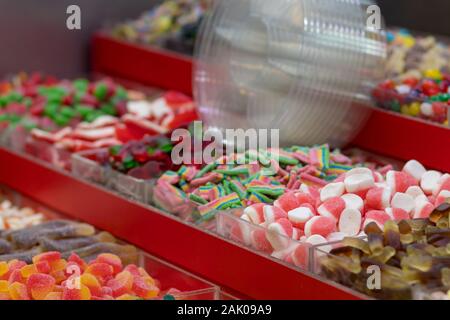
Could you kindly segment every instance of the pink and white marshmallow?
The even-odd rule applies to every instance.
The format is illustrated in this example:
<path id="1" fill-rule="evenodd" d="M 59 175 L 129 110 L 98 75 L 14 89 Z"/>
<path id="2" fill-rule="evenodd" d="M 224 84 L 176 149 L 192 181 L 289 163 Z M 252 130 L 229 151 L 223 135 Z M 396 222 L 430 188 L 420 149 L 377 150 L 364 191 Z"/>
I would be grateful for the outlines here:
<path id="1" fill-rule="evenodd" d="M 377 187 L 369 190 L 366 196 L 366 204 L 371 208 L 377 210 L 383 210 L 388 207 L 389 207 L 391 202 L 392 192 L 391 188 L 387 187 L 383 188 L 381 187 Z"/>
<path id="2" fill-rule="evenodd" d="M 345 208 L 348 209 L 353 209 L 357 210 L 362 211 L 364 206 L 364 202 L 362 198 L 355 194 L 354 194 L 348 193 L 350 194 L 345 194 L 341 196 L 345 203 Z"/>
<path id="3" fill-rule="evenodd" d="M 296 227 L 302 229 L 304 229 L 305 225 L 309 220 L 315 216 L 314 212 L 312 211 L 310 207 L 306 206 L 302 207 L 300 207 L 295 209 L 288 212 L 288 218 L 291 223 Z"/>
<path id="4" fill-rule="evenodd" d="M 316 235 L 320 235 L 324 237 L 326 237 L 331 233 L 336 231 L 336 219 L 320 216 L 316 216 L 312 218 L 305 224 L 305 230 L 304 228 L 305 236 L 309 237 L 316 234 Z"/>
<path id="5" fill-rule="evenodd" d="M 412 176 L 412 177 L 418 181 L 422 180 L 422 176 L 426 173 L 426 170 L 424 166 L 419 162 L 415 160 L 409 160 L 405 165 L 403 169 L 403 172 L 405 172 Z"/>
<path id="6" fill-rule="evenodd" d="M 361 212 L 355 209 L 345 209 L 342 213 L 339 220 L 338 224 L 338 228 L 339 232 L 341 232 L 349 236 L 356 236 L 360 231 L 361 230 L 362 218 Z"/>
<path id="7" fill-rule="evenodd" d="M 293 227 L 288 219 L 282 218 L 284 219 L 280 219 L 276 222 L 269 224 L 268 229 L 267 227 L 266 237 L 275 251 L 283 250 L 288 246 L 293 234 Z"/>
<path id="8" fill-rule="evenodd" d="M 363 224 L 363 228 L 365 228 L 369 223 L 374 222 L 383 230 L 384 226 L 387 221 L 391 220 L 390 216 L 384 211 L 378 210 L 373 210 L 366 213 L 366 215 L 365 220 Z"/>
<path id="9" fill-rule="evenodd" d="M 263 208 L 263 213 L 264 221 L 268 224 L 273 223 L 279 220 L 280 219 L 285 219 L 288 217 L 286 212 L 282 209 L 274 206 L 266 205 Z"/>
<path id="10" fill-rule="evenodd" d="M 371 175 L 367 174 L 353 174 L 345 178 L 344 182 L 346 190 L 349 193 L 356 193 L 364 191 L 369 189 L 375 186 L 375 182 L 371 171 L 369 170 Z"/>
<path id="11" fill-rule="evenodd" d="M 344 194 L 345 190 L 345 184 L 342 182 L 339 182 L 335 183 L 330 183 L 323 187 L 320 191 L 320 200 L 323 202 L 329 199 L 342 196 Z"/>
<path id="12" fill-rule="evenodd" d="M 346 206 L 345 202 L 342 198 L 338 197 L 337 197 L 326 200 L 323 204 L 321 204 L 318 208 L 318 214 L 324 217 L 331 218 L 337 220 L 339 220 L 339 218 L 342 212 L 345 208 Z"/>
<path id="13" fill-rule="evenodd" d="M 415 207 L 415 199 L 411 196 L 405 193 L 403 193 L 397 192 L 393 197 L 391 203 L 391 207 L 394 208 L 402 209 L 408 213 L 409 214 Z"/>
<path id="14" fill-rule="evenodd" d="M 439 181 L 443 174 L 437 171 L 431 170 L 426 172 L 425 172 L 422 177 L 420 183 L 420 185 L 425 194 L 430 195 L 434 192 L 432 191 L 436 189 L 439 187 Z"/>

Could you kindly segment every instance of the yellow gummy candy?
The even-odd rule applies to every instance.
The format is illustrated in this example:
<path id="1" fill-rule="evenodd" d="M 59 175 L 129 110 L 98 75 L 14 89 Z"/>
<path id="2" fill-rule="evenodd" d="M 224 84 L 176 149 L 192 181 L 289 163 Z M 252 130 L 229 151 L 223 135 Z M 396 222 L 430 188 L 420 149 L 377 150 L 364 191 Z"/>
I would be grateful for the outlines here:
<path id="1" fill-rule="evenodd" d="M 402 105 L 401 108 L 401 110 L 400 110 L 402 114 L 407 115 L 409 115 L 409 109 L 408 105 Z"/>
<path id="2" fill-rule="evenodd" d="M 33 274 L 38 273 L 38 271 L 35 266 L 36 265 L 32 264 L 30 265 L 26 265 L 20 269 L 20 270 L 22 277 L 27 278 L 28 278 Z"/>
<path id="3" fill-rule="evenodd" d="M 9 271 L 9 267 L 7 263 L 7 262 L 2 261 L 1 263 L 0 261 L 0 277 L 4 275 Z"/>
<path id="4" fill-rule="evenodd" d="M 442 72 L 441 74 L 440 70 L 434 69 L 429 69 L 431 70 L 426 70 L 424 74 L 426 78 L 429 78 L 437 80 L 441 80 L 443 79 Z"/>
<path id="5" fill-rule="evenodd" d="M 411 104 L 409 108 L 409 114 L 413 116 L 417 116 L 419 115 L 421 111 L 421 107 L 420 103 L 416 102 L 415 102 Z"/>
<path id="6" fill-rule="evenodd" d="M 5 293 L 9 292 L 9 282 L 6 280 L 0 280 L 0 293 Z"/>

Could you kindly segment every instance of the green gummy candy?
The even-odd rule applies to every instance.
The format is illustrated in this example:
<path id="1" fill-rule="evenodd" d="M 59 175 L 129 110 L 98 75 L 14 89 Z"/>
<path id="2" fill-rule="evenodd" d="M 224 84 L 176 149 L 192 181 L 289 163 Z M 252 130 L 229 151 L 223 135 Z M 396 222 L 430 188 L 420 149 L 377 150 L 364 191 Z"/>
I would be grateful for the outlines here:
<path id="1" fill-rule="evenodd" d="M 96 85 L 94 91 L 94 96 L 99 100 L 105 100 L 106 96 L 107 96 L 108 90 L 107 86 L 104 83 L 100 83 Z"/>

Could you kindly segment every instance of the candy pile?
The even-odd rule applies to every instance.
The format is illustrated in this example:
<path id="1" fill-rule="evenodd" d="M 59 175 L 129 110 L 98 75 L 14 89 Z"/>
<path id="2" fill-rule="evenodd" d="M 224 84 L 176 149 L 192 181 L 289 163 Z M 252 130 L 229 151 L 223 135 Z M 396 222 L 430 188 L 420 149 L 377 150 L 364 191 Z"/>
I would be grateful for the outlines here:
<path id="1" fill-rule="evenodd" d="M 89 262 L 100 253 L 112 253 L 120 256 L 123 261 L 135 262 L 137 258 L 137 252 L 136 248 L 132 246 L 119 244 L 115 238 L 110 234 L 106 232 L 96 233 L 95 228 L 91 225 L 64 220 L 52 220 L 23 229 L 2 231 L 0 235 L 0 261 L 8 261 L 16 259 L 29 263 L 32 261 L 32 257 L 42 252 L 51 251 L 57 251 L 62 253 L 63 257 L 67 258 L 71 253 L 75 253 Z"/>
<path id="2" fill-rule="evenodd" d="M 386 65 L 387 76 L 390 78 L 408 78 L 412 76 L 420 77 L 421 73 L 430 70 L 438 70 L 445 73 L 450 73 L 450 45 L 439 40 L 432 36 L 416 36 L 406 29 L 401 29 L 387 32 L 388 48 L 388 61 Z"/>
<path id="3" fill-rule="evenodd" d="M 368 295 L 383 299 L 411 299 L 414 291 L 422 286 L 428 289 L 441 289 L 446 291 L 450 289 L 450 236 L 449 221 L 450 203 L 444 203 L 434 210 L 428 219 L 403 220 L 398 223 L 391 221 L 385 222 L 383 231 L 376 223 L 370 223 L 365 229 L 368 239 L 345 238 L 340 246 L 332 250 L 329 255 L 322 255 L 319 260 L 321 273 L 328 278 L 355 289 Z M 367 285 L 370 274 L 366 271 L 369 266 L 378 266 L 381 271 L 381 290 L 370 290 Z"/>
<path id="4" fill-rule="evenodd" d="M 437 41 L 434 37 L 415 37 L 405 29 L 400 31 L 388 33 L 389 47 L 389 55 L 387 66 L 388 81 L 381 82 L 373 92 L 374 97 L 380 106 L 404 114 L 444 124 L 448 124 L 447 114 L 450 101 L 450 46 Z"/>
<path id="5" fill-rule="evenodd" d="M 84 79 L 79 79 L 74 81 L 70 81 L 64 80 L 52 85 L 37 85 L 34 83 L 26 83 L 12 91 L 4 95 L 0 96 L 0 107 L 3 115 L 13 115 L 19 118 L 22 124 L 30 128 L 37 127 L 47 131 L 52 131 L 62 127 L 73 126 L 83 121 L 91 122 L 103 115 L 109 115 L 113 116 L 125 114 L 126 110 L 127 94 L 126 90 L 109 80 L 104 80 L 96 82 L 90 82 Z"/>
<path id="6" fill-rule="evenodd" d="M 72 82 L 64 81 L 59 82 L 55 85 L 41 86 L 28 82 L 23 86 L 0 97 L 0 128 L 10 127 L 14 128 L 13 133 L 8 135 L 6 144 L 18 150 L 24 149 L 28 153 L 58 166 L 69 169 L 71 152 L 114 146 L 132 140 L 138 140 L 147 135 L 164 134 L 198 118 L 192 99 L 182 94 L 175 92 L 168 92 L 161 97 L 152 102 L 141 100 L 131 100 L 126 90 L 109 80 L 91 83 L 86 80 L 76 80 Z"/>
<path id="7" fill-rule="evenodd" d="M 147 136 L 139 141 L 131 141 L 123 145 L 116 145 L 111 147 L 106 150 L 102 150 L 94 151 L 86 157 L 98 163 L 103 166 L 107 166 L 124 174 L 127 174 L 135 178 L 145 180 L 159 177 L 164 172 L 175 168 L 171 160 L 172 143 L 166 136 Z"/>
<path id="8" fill-rule="evenodd" d="M 298 190 L 301 185 L 305 183 L 316 188 L 323 187 L 343 173 L 353 169 L 356 164 L 352 159 L 341 154 L 338 150 L 331 152 L 327 145 L 310 148 L 306 147 L 293 147 L 280 150 L 270 149 L 257 152 L 251 150 L 241 154 L 234 154 L 222 157 L 200 169 L 196 166 L 182 166 L 177 172 L 171 171 L 166 172 L 157 182 L 153 195 L 154 203 L 162 209 L 185 218 L 192 218 L 198 221 L 206 221 L 214 217 L 216 211 L 250 206 L 256 203 L 272 204 L 278 198 L 290 190 Z"/>
<path id="9" fill-rule="evenodd" d="M 95 259 L 88 263 L 74 253 L 64 259 L 59 252 L 51 251 L 34 256 L 29 264 L 18 260 L 13 260 L 6 262 L 0 262 L 0 299 L 5 300 L 122 300 L 151 299 L 161 296 L 161 292 L 158 281 L 152 278 L 144 269 L 131 264 L 124 267 L 123 262 L 118 256 L 106 253 L 98 255 Z"/>
<path id="10" fill-rule="evenodd" d="M 21 229 L 39 224 L 43 222 L 45 218 L 43 214 L 36 212 L 30 208 L 22 208 L 20 209 L 12 205 L 11 201 L 5 200 L 0 203 L 0 231 L 7 230 L 16 230 Z"/>
<path id="11" fill-rule="evenodd" d="M 202 18 L 206 11 L 211 5 L 211 0 L 181 0 L 175 1 L 165 1 L 160 5 L 148 12 L 144 13 L 141 17 L 134 21 L 130 21 L 119 25 L 114 28 L 112 32 L 114 36 L 130 41 L 153 45 L 157 45 L 186 54 L 192 55 L 196 37 Z"/>
<path id="12" fill-rule="evenodd" d="M 30 133 L 35 140 L 41 140 L 53 144 L 59 148 L 66 149 L 72 151 L 77 151 L 111 146 L 132 140 L 138 140 L 147 135 L 153 135 L 164 134 L 182 125 L 195 120 L 197 116 L 192 99 L 182 94 L 175 92 L 168 92 L 162 97 L 157 99 L 153 102 L 143 101 L 128 101 L 125 106 L 120 118 L 110 115 L 104 115 L 97 118 L 91 122 L 83 122 L 71 127 L 65 127 L 57 131 L 50 132 L 39 129 L 33 129 Z"/>
<path id="13" fill-rule="evenodd" d="M 399 221 L 405 219 L 427 218 L 434 209 L 450 197 L 450 175 L 434 171 L 428 171 L 417 161 L 412 160 L 405 165 L 402 171 L 394 171 L 387 167 L 377 171 L 366 168 L 356 168 L 342 174 L 333 182 L 318 188 L 303 182 L 298 189 L 287 192 L 276 200 L 273 205 L 261 204 L 254 204 L 246 208 L 240 218 L 263 228 L 267 231 L 255 237 L 249 228 L 242 224 L 235 232 L 244 242 L 253 241 L 251 245 L 284 260 L 304 268 L 307 263 L 307 252 L 304 246 L 290 246 L 288 239 L 293 239 L 311 245 L 321 244 L 340 240 L 347 236 L 362 236 L 364 227 L 373 222 L 381 229 L 388 220 Z"/>

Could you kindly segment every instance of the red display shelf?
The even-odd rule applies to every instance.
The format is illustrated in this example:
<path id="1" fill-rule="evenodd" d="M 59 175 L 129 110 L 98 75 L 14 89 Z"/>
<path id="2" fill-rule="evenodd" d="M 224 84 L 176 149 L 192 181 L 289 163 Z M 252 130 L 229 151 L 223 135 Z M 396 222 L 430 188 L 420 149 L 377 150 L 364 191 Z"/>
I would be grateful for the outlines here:
<path id="1" fill-rule="evenodd" d="M 358 147 L 372 152 L 406 161 L 412 159 L 418 160 L 428 168 L 432 168 L 446 172 L 450 172 L 450 147 L 450 129 L 441 125 L 414 118 L 408 117 L 392 112 L 375 108 L 367 123 L 363 129 L 354 140 L 353 144 Z"/>
<path id="2" fill-rule="evenodd" d="M 78 180 L 66 172 L 59 171 L 46 164 L 36 161 L 28 156 L 22 155 L 0 148 L 0 182 L 37 201 L 64 214 L 87 222 L 112 233 L 152 254 L 160 257 L 193 273 L 244 296 L 256 299 L 360 299 L 364 297 L 337 285 L 327 283 L 309 274 L 300 272 L 289 267 L 235 245 L 212 234 L 183 223 L 151 207 L 147 207 L 125 199 L 100 187 Z"/>
<path id="3" fill-rule="evenodd" d="M 117 39 L 105 33 L 98 33 L 93 36 L 91 61 L 92 71 L 139 82 L 145 85 L 165 89 L 170 89 L 177 90 L 186 94 L 192 95 L 192 70 L 193 64 L 191 58 L 174 52 L 154 47 L 136 44 Z"/>
<path id="4" fill-rule="evenodd" d="M 429 168 L 450 172 L 450 164 L 447 160 L 450 156 L 450 149 L 445 147 L 450 145 L 450 129 L 440 125 L 381 109 L 373 108 L 374 110 L 369 120 L 363 129 L 351 144 L 360 148 L 393 158 L 406 161 L 414 158 Z M 115 39 L 108 35 L 100 33 L 94 36 L 93 44 L 92 63 L 95 72 L 100 72 L 107 75 L 125 78 L 145 84 L 162 88 L 179 90 L 187 94 L 192 95 L 192 74 L 193 66 L 192 59 L 166 50 L 133 44 Z"/>

